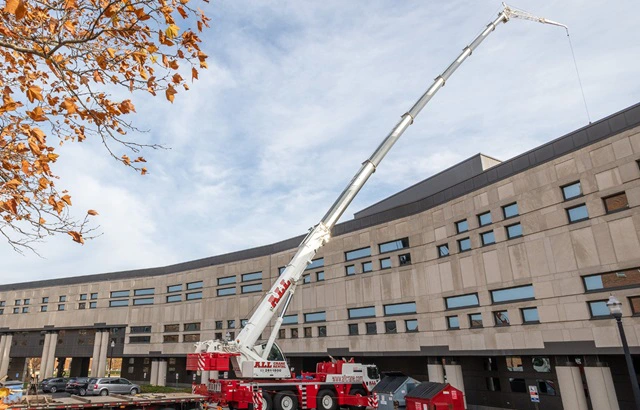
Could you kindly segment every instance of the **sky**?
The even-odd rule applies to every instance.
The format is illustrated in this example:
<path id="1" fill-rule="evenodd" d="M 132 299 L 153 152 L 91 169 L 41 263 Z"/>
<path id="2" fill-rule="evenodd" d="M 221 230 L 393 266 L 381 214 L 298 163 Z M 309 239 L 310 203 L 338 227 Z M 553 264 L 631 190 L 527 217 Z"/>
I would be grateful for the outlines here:
<path id="1" fill-rule="evenodd" d="M 145 95 L 132 95 L 138 114 L 129 119 L 148 133 L 129 135 L 133 140 L 163 144 L 169 149 L 144 152 L 150 174 L 141 177 L 110 158 L 98 142 L 68 143 L 56 150 L 61 155 L 54 169 L 62 179 L 56 184 L 69 190 L 73 201 L 72 214 L 81 219 L 88 208 L 98 210 L 99 237 L 80 246 L 64 234 L 35 245 L 39 255 L 28 252 L 21 256 L 8 245 L 0 245 L 3 283 L 11 283 L 164 266 L 269 244 L 299 235 L 318 222 L 359 168 L 395 124 L 468 43 L 498 14 L 500 1 L 252 1 L 217 0 L 200 6 L 212 18 L 211 27 L 203 36 L 203 51 L 209 55 L 209 67 L 186 93 L 177 94 L 174 104 Z M 354 213 L 479 152 L 503 161 L 588 124 L 588 120 L 566 32 L 562 28 L 514 19 L 498 27 L 451 78 L 394 147 L 341 219 L 352 219 Z M 568 25 L 591 119 L 595 121 L 640 101 L 640 32 L 636 29 L 640 6 L 638 0 L 596 1 L 546 1 L 520 0 L 511 5 Z"/>

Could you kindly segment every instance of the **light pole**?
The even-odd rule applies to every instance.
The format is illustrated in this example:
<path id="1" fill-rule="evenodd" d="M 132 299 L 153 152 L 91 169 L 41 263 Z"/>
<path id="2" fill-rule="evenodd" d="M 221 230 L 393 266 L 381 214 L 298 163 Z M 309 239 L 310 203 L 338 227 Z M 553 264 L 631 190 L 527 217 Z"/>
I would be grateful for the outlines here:
<path id="1" fill-rule="evenodd" d="M 611 295 L 607 301 L 607 305 L 611 314 L 616 320 L 618 327 L 628 370 L 635 403 L 637 409 L 640 409 L 640 389 L 629 349 L 621 320 L 622 314 L 622 304 L 615 296 Z"/>
<path id="2" fill-rule="evenodd" d="M 111 377 L 111 373 L 113 354 L 113 349 L 115 346 L 115 341 L 112 339 L 110 343 L 110 351 L 109 366 L 108 377 Z"/>

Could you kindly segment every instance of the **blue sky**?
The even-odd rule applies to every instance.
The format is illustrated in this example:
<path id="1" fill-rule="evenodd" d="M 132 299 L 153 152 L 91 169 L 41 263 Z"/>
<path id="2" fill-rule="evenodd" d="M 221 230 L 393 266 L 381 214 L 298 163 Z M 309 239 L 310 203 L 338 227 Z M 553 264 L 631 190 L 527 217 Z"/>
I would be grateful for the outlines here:
<path id="1" fill-rule="evenodd" d="M 56 171 L 63 177 L 57 185 L 69 189 L 74 203 L 72 211 L 80 217 L 88 209 L 98 209 L 101 237 L 80 246 L 63 236 L 36 245 L 41 256 L 15 254 L 8 245 L 0 248 L 6 283 L 161 266 L 268 244 L 302 234 L 322 216 L 373 149 L 436 77 L 500 10 L 499 1 L 400 2 L 390 1 L 255 2 L 213 1 L 203 7 L 212 18 L 212 28 L 205 35 L 204 51 L 210 56 L 209 67 L 187 93 L 179 93 L 174 104 L 144 95 L 133 96 L 138 112 L 132 120 L 149 133 L 130 136 L 142 141 L 166 144 L 168 150 L 145 152 L 150 173 L 140 178 L 109 158 L 98 143 L 67 144 L 59 149 L 61 155 Z M 479 152 L 504 160 L 588 124 L 567 38 L 563 29 L 515 19 L 497 29 L 450 80 L 399 141 L 342 219 L 352 218 L 353 213 Z M 636 27 L 640 8 L 639 2 L 529 1 L 512 5 L 569 25 L 592 121 L 596 120 L 640 101 L 640 35 Z"/>

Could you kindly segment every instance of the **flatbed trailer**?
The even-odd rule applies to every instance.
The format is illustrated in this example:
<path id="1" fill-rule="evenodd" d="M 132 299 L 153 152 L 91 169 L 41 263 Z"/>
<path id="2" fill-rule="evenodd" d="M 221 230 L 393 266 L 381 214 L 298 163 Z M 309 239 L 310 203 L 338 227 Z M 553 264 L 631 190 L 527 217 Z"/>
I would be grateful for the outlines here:
<path id="1" fill-rule="evenodd" d="M 36 410 L 55 409 L 133 409 L 156 410 L 164 409 L 169 410 L 183 410 L 202 409 L 206 398 L 202 395 L 186 393 L 146 393 L 131 396 L 125 395 L 112 394 L 108 396 L 77 396 L 73 395 L 69 397 L 59 398 L 52 398 L 46 395 L 35 395 L 23 396 L 20 403 L 9 404 L 7 409 L 32 409 Z"/>

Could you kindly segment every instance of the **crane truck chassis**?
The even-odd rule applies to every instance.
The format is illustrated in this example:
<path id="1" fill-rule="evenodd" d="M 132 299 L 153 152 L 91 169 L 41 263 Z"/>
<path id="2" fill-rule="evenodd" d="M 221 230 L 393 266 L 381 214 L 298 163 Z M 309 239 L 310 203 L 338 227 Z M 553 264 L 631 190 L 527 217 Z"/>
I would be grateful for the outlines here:
<path id="1" fill-rule="evenodd" d="M 206 383 L 193 386 L 193 392 L 207 396 L 209 402 L 228 405 L 230 409 L 269 410 L 304 410 L 308 409 L 335 410 L 340 406 L 358 410 L 367 406 L 377 408 L 377 399 L 372 390 L 380 379 L 376 366 L 356 363 L 351 360 L 334 360 L 318 363 L 314 373 L 292 374 L 282 352 L 275 342 L 286 311 L 304 271 L 320 248 L 331 239 L 331 230 L 391 148 L 435 94 L 458 68 L 499 24 L 508 22 L 513 17 L 564 27 L 566 26 L 508 6 L 504 4 L 496 19 L 489 23 L 486 27 L 434 81 L 427 90 L 401 119 L 362 166 L 319 223 L 313 227 L 298 247 L 294 256 L 260 303 L 235 340 L 216 340 L 197 342 L 196 352 L 187 355 L 187 370 L 205 372 Z M 258 344 L 258 339 L 280 308 L 279 313 L 267 342 Z M 208 378 L 209 372 L 227 372 L 232 368 L 237 378 L 233 379 Z"/>

